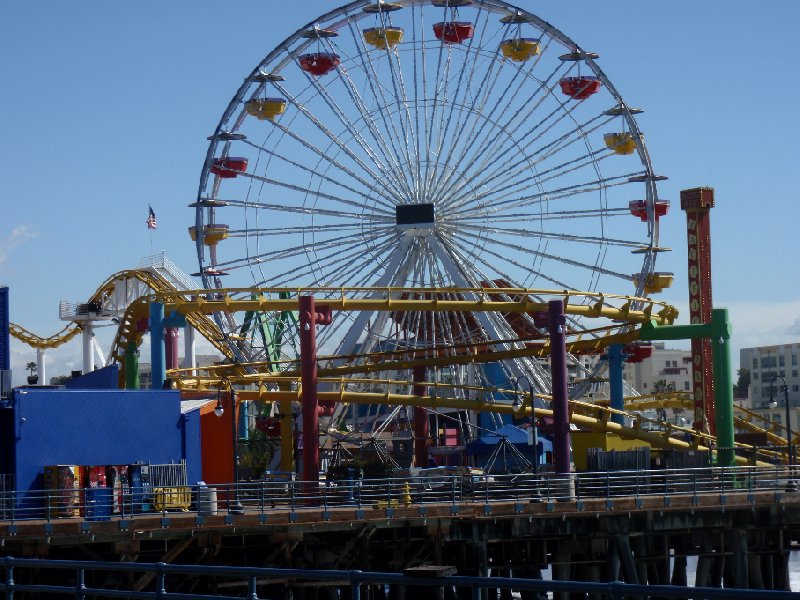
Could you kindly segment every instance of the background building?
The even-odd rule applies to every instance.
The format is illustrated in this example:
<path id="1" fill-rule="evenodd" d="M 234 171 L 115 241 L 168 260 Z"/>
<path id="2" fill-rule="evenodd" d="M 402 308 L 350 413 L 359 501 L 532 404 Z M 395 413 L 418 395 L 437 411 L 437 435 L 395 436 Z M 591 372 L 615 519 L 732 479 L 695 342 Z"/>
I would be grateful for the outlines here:
<path id="1" fill-rule="evenodd" d="M 800 400 L 800 378 L 798 374 L 798 355 L 800 343 L 746 348 L 740 349 L 740 368 L 749 370 L 750 380 L 748 395 L 752 409 L 777 423 L 784 424 L 786 412 L 785 400 L 788 393 L 793 429 L 797 429 Z M 778 404 L 774 407 L 770 407 L 770 398 Z M 786 385 L 786 392 L 784 388 L 784 380 Z"/>

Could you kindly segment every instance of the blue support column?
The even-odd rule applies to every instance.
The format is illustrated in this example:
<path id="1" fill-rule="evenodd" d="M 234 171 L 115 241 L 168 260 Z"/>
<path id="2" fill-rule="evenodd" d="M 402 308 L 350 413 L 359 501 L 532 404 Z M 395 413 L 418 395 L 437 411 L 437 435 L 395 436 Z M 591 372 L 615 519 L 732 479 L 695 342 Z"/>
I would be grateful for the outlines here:
<path id="1" fill-rule="evenodd" d="M 623 390 L 623 368 L 624 364 L 623 345 L 619 344 L 613 344 L 608 347 L 607 355 L 609 366 L 610 408 L 621 411 L 624 409 Z M 624 417 L 620 414 L 612 414 L 611 421 L 620 424 L 624 424 Z"/>
<path id="2" fill-rule="evenodd" d="M 164 324 L 165 316 L 163 303 L 155 302 L 150 304 L 150 318 L 149 322 L 150 330 L 151 354 L 152 389 L 157 390 L 163 388 L 165 377 L 166 367 L 164 339 Z"/>

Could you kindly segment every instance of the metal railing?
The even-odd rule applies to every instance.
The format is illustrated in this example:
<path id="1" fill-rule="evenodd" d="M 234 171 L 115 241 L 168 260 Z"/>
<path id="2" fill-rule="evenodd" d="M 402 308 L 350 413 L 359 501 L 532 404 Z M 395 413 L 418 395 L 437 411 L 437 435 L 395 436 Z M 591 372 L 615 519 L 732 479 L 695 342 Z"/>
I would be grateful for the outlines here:
<path id="1" fill-rule="evenodd" d="M 6 557 L 3 562 L 4 576 L 0 584 L 0 589 L 8 600 L 12 600 L 17 593 L 70 595 L 77 600 L 92 598 L 180 599 L 201 598 L 259 600 L 258 591 L 274 585 L 291 587 L 292 582 L 315 582 L 339 588 L 341 599 L 361 600 L 362 588 L 370 585 L 394 588 L 398 591 L 407 587 L 443 589 L 468 588 L 472 600 L 480 600 L 484 590 L 507 590 L 538 593 L 540 598 L 549 593 L 571 593 L 588 594 L 592 597 L 613 600 L 635 597 L 688 598 L 722 598 L 728 600 L 751 599 L 796 599 L 798 594 L 786 591 L 684 587 L 669 585 L 650 585 L 628 584 L 616 581 L 606 583 L 493 577 L 451 576 L 431 577 L 415 576 L 398 573 L 328 570 L 291 569 L 172 564 L 71 561 Z M 150 580 L 149 589 L 141 590 L 129 584 L 129 589 L 109 590 L 94 586 L 93 581 L 103 581 L 102 575 L 107 573 L 140 574 L 139 580 Z M 216 583 L 221 580 L 228 584 L 237 584 L 247 592 L 237 595 L 221 595 Z M 179 588 L 189 577 L 193 582 L 193 592 L 189 594 L 167 588 Z M 34 570 L 36 577 L 31 577 L 28 569 Z M 17 580 L 35 582 L 17 584 Z"/>
<path id="2" fill-rule="evenodd" d="M 139 268 L 148 268 L 158 273 L 168 281 L 178 290 L 188 290 L 197 289 L 197 284 L 192 280 L 190 276 L 183 271 L 164 254 L 166 253 L 162 252 L 144 258 L 140 261 Z"/>
<path id="3" fill-rule="evenodd" d="M 585 472 L 562 475 L 544 471 L 538 474 L 496 475 L 450 475 L 312 482 L 268 479 L 235 484 L 216 484 L 212 486 L 165 485 L 118 489 L 100 488 L 52 490 L 0 491 L 0 506 L 7 507 L 2 520 L 14 522 L 32 519 L 52 519 L 76 517 L 91 521 L 127 518 L 139 514 L 191 510 L 202 516 L 243 510 L 263 514 L 278 509 L 292 511 L 344 507 L 390 509 L 407 506 L 451 505 L 456 512 L 463 505 L 487 505 L 499 502 L 557 502 L 601 499 L 661 497 L 665 506 L 675 497 L 691 497 L 696 504 L 702 496 L 712 495 L 723 505 L 729 495 L 742 494 L 749 495 L 766 491 L 780 494 L 797 492 L 800 476 L 793 467 L 716 467 L 687 469 Z"/>

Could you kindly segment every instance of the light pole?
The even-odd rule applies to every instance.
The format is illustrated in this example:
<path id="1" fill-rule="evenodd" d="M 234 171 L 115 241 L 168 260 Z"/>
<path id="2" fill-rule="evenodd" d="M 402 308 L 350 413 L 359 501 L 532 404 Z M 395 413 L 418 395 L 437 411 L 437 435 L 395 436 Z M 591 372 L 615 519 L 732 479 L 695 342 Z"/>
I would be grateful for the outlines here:
<path id="1" fill-rule="evenodd" d="M 514 390 L 515 399 L 512 406 L 516 412 L 524 407 L 524 399 L 520 398 L 519 393 L 519 386 L 520 380 L 524 380 L 527 384 L 531 400 L 531 425 L 533 437 L 534 457 L 534 475 L 538 477 L 539 471 L 538 435 L 536 425 L 536 419 L 534 407 L 534 394 L 531 382 L 525 375 L 512 379 Z"/>
<path id="2" fill-rule="evenodd" d="M 224 408 L 222 404 L 222 388 L 223 384 L 227 384 L 231 405 L 231 410 L 232 456 L 233 487 L 232 494 L 228 502 L 228 509 L 231 514 L 243 514 L 244 510 L 238 496 L 239 470 L 238 437 L 236 418 L 236 406 L 235 391 L 229 380 L 222 380 L 218 386 L 217 403 L 213 413 L 218 417 L 222 417 L 224 413 Z"/>
<path id="3" fill-rule="evenodd" d="M 787 462 L 791 465 L 793 461 L 792 433 L 790 419 L 790 409 L 788 391 L 788 387 L 784 377 L 775 375 L 771 379 L 769 387 L 770 393 L 770 407 L 773 408 L 777 407 L 778 402 L 773 399 L 772 391 L 774 382 L 779 379 L 783 382 L 784 390 L 786 424 L 787 436 Z"/>

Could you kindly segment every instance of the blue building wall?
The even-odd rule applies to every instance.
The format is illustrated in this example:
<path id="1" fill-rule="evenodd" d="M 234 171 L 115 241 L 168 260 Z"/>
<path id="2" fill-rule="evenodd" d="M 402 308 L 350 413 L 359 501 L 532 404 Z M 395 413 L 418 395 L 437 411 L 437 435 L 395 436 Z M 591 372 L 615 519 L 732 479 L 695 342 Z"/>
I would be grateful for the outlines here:
<path id="1" fill-rule="evenodd" d="M 105 389 L 105 390 L 118 389 L 119 385 L 119 366 L 116 364 L 112 364 L 105 367 L 77 377 L 67 380 L 64 384 L 65 388 L 70 389 L 90 390 L 92 389 L 96 390 Z"/>
<path id="2" fill-rule="evenodd" d="M 184 426 L 186 420 L 180 411 L 180 392 L 172 390 L 79 390 L 26 388 L 14 390 L 12 406 L 0 421 L 3 442 L 0 447 L 5 456 L 0 458 L 0 463 L 13 462 L 17 490 L 41 490 L 44 465 L 125 465 L 141 461 L 162 464 L 187 460 L 187 469 L 195 474 L 200 467 L 200 456 L 183 453 L 199 448 L 199 416 L 189 417 L 192 431 L 187 437 Z"/>
<path id="3" fill-rule="evenodd" d="M 180 440 L 182 451 L 182 456 L 186 457 L 187 463 L 187 475 L 189 484 L 193 484 L 203 479 L 202 474 L 202 457 L 201 426 L 200 411 L 196 409 L 181 414 L 182 424 Z"/>

